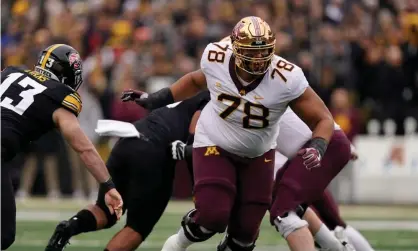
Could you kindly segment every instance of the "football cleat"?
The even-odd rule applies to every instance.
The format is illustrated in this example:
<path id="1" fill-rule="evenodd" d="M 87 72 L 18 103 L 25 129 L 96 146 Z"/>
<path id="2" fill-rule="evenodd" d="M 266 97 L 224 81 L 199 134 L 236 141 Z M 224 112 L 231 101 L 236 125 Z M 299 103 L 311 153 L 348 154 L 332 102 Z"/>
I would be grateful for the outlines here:
<path id="1" fill-rule="evenodd" d="M 63 251 L 67 244 L 69 244 L 69 240 L 71 237 L 71 231 L 69 228 L 69 222 L 67 221 L 61 221 L 57 226 L 52 236 L 49 241 L 47 246 L 44 251 Z"/>
<path id="2" fill-rule="evenodd" d="M 162 250 L 160 251 L 186 251 L 187 249 L 180 246 L 177 240 L 178 238 L 178 234 L 173 234 L 175 235 L 170 236 L 166 241 L 163 246 Z"/>

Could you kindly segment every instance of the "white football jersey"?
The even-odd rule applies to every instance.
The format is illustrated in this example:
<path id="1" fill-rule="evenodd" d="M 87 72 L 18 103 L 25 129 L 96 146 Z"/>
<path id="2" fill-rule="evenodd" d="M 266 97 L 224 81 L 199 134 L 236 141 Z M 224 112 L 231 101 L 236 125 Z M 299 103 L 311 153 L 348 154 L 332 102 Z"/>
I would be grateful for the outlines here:
<path id="1" fill-rule="evenodd" d="M 218 146 L 231 153 L 245 157 L 257 157 L 276 147 L 276 138 L 278 134 L 278 122 L 281 116 L 285 111 L 290 101 L 302 95 L 309 85 L 301 69 L 295 65 L 278 56 L 274 56 L 266 74 L 261 78 L 248 85 L 244 86 L 240 81 L 235 71 L 235 62 L 232 56 L 232 46 L 229 41 L 212 43 L 207 46 L 201 58 L 201 68 L 205 75 L 211 98 L 210 102 L 204 108 L 198 121 L 195 134 L 194 147 Z"/>

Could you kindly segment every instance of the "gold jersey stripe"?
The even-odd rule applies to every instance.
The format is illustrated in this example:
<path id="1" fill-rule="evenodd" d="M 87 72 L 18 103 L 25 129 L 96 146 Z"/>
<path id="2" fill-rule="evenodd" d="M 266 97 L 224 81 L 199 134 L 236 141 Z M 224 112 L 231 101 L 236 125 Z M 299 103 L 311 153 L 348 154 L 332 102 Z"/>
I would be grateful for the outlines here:
<path id="1" fill-rule="evenodd" d="M 82 108 L 82 104 L 79 98 L 74 95 L 70 94 L 66 96 L 63 101 L 62 104 L 71 109 L 78 114 L 80 113 Z"/>
<path id="2" fill-rule="evenodd" d="M 82 103 L 82 101 L 80 95 L 77 93 L 71 93 L 73 94 L 69 94 L 76 99 L 78 99 L 76 100 L 80 103 Z"/>
<path id="3" fill-rule="evenodd" d="M 61 46 L 65 44 L 57 44 L 48 49 L 48 50 L 46 54 L 43 59 L 41 66 L 44 69 L 48 59 L 50 56 L 52 52 L 52 51 Z"/>
<path id="4" fill-rule="evenodd" d="M 62 103 L 65 107 L 70 108 L 70 109 L 78 114 L 77 108 L 74 104 L 64 101 Z"/>

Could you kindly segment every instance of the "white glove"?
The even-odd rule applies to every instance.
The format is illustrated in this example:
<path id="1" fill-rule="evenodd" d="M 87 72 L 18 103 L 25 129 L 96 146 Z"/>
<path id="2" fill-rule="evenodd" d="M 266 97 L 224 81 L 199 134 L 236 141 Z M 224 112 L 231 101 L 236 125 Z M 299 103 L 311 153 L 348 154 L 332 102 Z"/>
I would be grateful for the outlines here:
<path id="1" fill-rule="evenodd" d="M 172 141 L 171 146 L 172 158 L 175 160 L 184 160 L 185 156 L 185 150 L 186 144 L 179 140 L 177 140 L 173 142 Z"/>

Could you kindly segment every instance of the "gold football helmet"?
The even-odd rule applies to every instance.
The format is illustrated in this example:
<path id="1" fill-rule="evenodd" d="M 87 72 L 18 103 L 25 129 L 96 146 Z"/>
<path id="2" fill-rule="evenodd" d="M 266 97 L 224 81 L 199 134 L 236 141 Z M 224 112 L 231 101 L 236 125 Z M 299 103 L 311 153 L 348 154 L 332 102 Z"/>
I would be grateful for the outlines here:
<path id="1" fill-rule="evenodd" d="M 268 24 L 265 21 L 258 17 L 250 16 L 242 19 L 237 23 L 232 32 L 231 38 L 232 42 L 233 52 L 235 59 L 236 66 L 245 71 L 251 74 L 257 75 L 261 75 L 266 72 L 274 55 L 276 39 Z"/>

